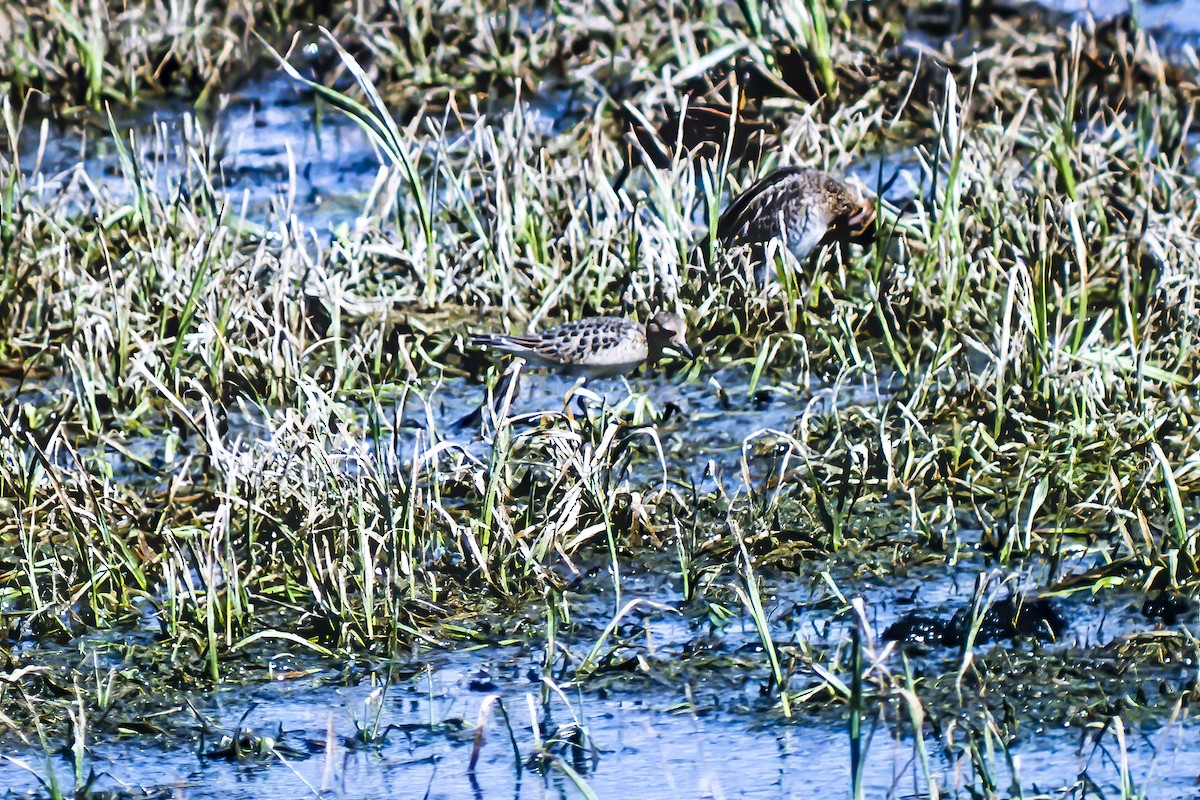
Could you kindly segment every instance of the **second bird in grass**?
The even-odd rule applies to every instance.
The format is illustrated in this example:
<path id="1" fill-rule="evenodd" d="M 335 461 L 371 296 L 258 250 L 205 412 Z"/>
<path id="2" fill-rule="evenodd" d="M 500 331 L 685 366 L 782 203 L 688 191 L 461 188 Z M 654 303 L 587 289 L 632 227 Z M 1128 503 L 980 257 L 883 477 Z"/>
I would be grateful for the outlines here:
<path id="1" fill-rule="evenodd" d="M 748 248 L 753 262 L 763 264 L 767 245 L 776 239 L 800 261 L 821 245 L 841 240 L 869 245 L 875 235 L 875 207 L 873 201 L 854 186 L 818 170 L 796 167 L 777 170 L 755 183 L 739 196 L 722 212 L 717 225 L 717 239 L 726 250 Z M 701 246 L 701 257 L 706 259 L 708 244 L 706 240 Z M 761 267 L 760 280 L 764 280 L 769 274 L 765 264 Z"/>
<path id="2" fill-rule="evenodd" d="M 684 318 L 661 310 L 644 324 L 620 317 L 592 317 L 570 322 L 529 335 L 477 334 L 471 336 L 471 345 L 519 356 L 533 366 L 551 367 L 570 374 L 591 377 L 604 377 L 627 374 L 640 365 L 657 361 L 667 347 L 671 348 L 688 358 L 694 357 L 686 342 L 687 327 Z"/>

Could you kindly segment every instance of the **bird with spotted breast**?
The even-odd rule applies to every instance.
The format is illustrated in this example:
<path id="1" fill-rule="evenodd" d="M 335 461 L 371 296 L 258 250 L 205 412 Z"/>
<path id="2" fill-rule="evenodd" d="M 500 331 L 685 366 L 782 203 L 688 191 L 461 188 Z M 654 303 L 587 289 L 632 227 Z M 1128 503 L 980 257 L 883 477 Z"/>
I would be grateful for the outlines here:
<path id="1" fill-rule="evenodd" d="M 694 357 L 686 342 L 687 328 L 683 317 L 660 310 L 643 325 L 627 318 L 608 316 L 584 318 L 527 335 L 493 334 L 476 334 L 471 337 L 471 345 L 520 357 L 532 366 L 552 368 L 573 375 L 595 378 L 627 374 L 644 363 L 655 363 L 668 347 L 688 358 Z"/>

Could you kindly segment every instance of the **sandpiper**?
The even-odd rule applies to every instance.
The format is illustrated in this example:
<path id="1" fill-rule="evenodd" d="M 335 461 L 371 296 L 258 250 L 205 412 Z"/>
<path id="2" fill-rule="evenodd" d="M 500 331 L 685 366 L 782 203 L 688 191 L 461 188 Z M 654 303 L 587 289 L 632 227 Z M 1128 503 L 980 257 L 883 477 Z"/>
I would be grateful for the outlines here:
<path id="1" fill-rule="evenodd" d="M 617 317 L 592 317 L 570 322 L 530 335 L 477 334 L 470 337 L 473 346 L 493 349 L 520 357 L 533 366 L 550 367 L 574 375 L 589 377 L 604 377 L 627 374 L 643 363 L 654 363 L 669 346 L 688 358 L 694 357 L 686 342 L 686 324 L 683 318 L 661 310 L 643 325 L 633 320 Z"/>
<path id="2" fill-rule="evenodd" d="M 728 251 L 748 247 L 752 261 L 762 264 L 768 243 L 776 239 L 801 261 L 820 245 L 842 241 L 869 244 L 875 235 L 875 203 L 856 187 L 818 170 L 798 167 L 789 167 L 777 170 L 758 181 L 734 200 L 722 213 L 717 224 L 717 238 Z M 761 267 L 760 280 L 765 280 L 768 274 L 766 264 Z M 708 244 L 706 240 L 701 245 L 701 256 L 705 257 Z"/>

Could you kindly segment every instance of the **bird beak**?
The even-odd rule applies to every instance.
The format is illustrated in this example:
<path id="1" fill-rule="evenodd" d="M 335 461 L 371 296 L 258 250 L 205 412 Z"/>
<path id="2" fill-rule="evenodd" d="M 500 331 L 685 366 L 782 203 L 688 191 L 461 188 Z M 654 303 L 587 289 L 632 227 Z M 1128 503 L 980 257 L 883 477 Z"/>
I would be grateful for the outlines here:
<path id="1" fill-rule="evenodd" d="M 693 353 L 684 340 L 681 338 L 672 342 L 673 347 L 688 359 L 694 359 L 695 357 Z"/>

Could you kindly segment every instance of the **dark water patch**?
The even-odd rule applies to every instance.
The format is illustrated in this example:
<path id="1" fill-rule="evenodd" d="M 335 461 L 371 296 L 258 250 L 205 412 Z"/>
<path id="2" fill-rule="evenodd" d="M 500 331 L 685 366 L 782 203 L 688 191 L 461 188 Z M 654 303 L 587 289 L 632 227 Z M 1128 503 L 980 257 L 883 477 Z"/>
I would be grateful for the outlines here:
<path id="1" fill-rule="evenodd" d="M 959 647 L 971 637 L 976 642 L 985 643 L 1018 638 L 1031 638 L 1043 641 L 1056 641 L 1066 630 L 1069 624 L 1053 601 L 1043 597 L 1013 597 L 1009 596 L 989 605 L 977 615 L 972 607 L 960 608 L 947 620 L 920 612 L 911 612 L 889 626 L 882 634 L 883 641 L 934 646 Z"/>
<path id="2" fill-rule="evenodd" d="M 1194 615 L 1195 605 L 1188 598 L 1169 592 L 1163 591 L 1152 597 L 1147 598 L 1141 607 L 1141 613 L 1149 620 L 1160 620 L 1165 625 L 1172 626 Z"/>

